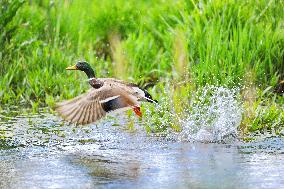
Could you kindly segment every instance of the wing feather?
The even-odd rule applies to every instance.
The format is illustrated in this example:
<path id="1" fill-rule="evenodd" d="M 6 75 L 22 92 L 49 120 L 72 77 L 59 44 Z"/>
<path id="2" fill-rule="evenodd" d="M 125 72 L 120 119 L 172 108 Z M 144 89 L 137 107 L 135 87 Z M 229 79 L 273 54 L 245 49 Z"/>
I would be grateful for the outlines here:
<path id="1" fill-rule="evenodd" d="M 89 104 L 86 109 L 86 113 L 85 114 L 87 115 L 85 115 L 83 120 L 82 121 L 83 124 L 88 123 L 89 120 L 91 120 L 91 116 L 90 118 L 92 109 L 91 106 L 92 108 L 92 104 Z"/>
<path id="2" fill-rule="evenodd" d="M 78 114 L 78 120 L 77 118 L 76 122 L 83 123 L 85 122 L 83 122 L 85 117 L 87 116 L 86 113 L 87 108 L 89 105 L 90 104 L 85 104 L 87 105 L 82 106 L 80 111 L 78 112 L 79 116 Z"/>
<path id="3" fill-rule="evenodd" d="M 81 124 L 85 124 L 93 122 L 101 118 L 106 114 L 103 110 L 99 105 L 99 100 L 98 100 L 101 96 L 102 90 L 98 90 L 92 89 L 86 93 L 70 100 L 65 101 L 61 103 L 58 103 L 55 110 L 65 119 L 72 122 Z"/>
<path id="4" fill-rule="evenodd" d="M 111 82 L 107 82 L 110 80 L 101 80 L 106 83 L 98 89 L 91 89 L 86 93 L 72 99 L 56 104 L 55 110 L 66 120 L 75 123 L 82 124 L 86 124 L 94 122 L 100 119 L 110 112 L 128 107 L 133 107 L 140 103 L 138 100 L 141 96 L 136 96 L 135 90 L 131 87 L 127 86 L 125 82 L 119 81 L 118 82 L 111 80 Z"/>
<path id="5" fill-rule="evenodd" d="M 100 101 L 119 95 L 122 92 L 119 90 L 114 90 L 113 86 L 104 85 L 104 86 L 98 89 L 92 89 L 90 90 L 86 93 L 72 99 L 57 104 L 55 110 L 66 120 L 70 121 L 74 123 L 82 124 L 86 124 L 94 122 L 100 119 L 106 115 L 107 111 L 104 110 Z"/>

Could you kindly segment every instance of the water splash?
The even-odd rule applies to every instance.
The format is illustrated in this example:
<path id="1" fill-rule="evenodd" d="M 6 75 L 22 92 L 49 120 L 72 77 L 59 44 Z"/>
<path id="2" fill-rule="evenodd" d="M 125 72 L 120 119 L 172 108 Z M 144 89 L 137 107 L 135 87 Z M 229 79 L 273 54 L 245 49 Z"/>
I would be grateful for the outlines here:
<path id="1" fill-rule="evenodd" d="M 232 139 L 236 139 L 238 126 L 240 125 L 242 118 L 242 106 L 241 101 L 237 98 L 239 91 L 238 89 L 230 89 L 223 87 L 207 86 L 195 92 L 189 100 L 188 108 L 184 109 L 182 113 L 175 113 L 173 106 L 174 102 L 171 98 L 163 99 L 163 103 L 155 107 L 155 111 L 158 116 L 153 115 L 153 110 L 146 112 L 147 116 L 146 124 L 150 125 L 154 123 L 158 127 L 165 128 L 166 126 L 168 131 L 167 137 L 174 140 L 196 142 L 194 141 L 203 142 L 223 142 Z M 181 129 L 181 132 L 173 132 L 172 125 L 180 125 Z"/>
<path id="2" fill-rule="evenodd" d="M 222 141 L 227 138 L 231 136 L 237 136 L 237 129 L 241 122 L 242 118 L 242 112 L 241 103 L 237 99 L 237 89 L 230 89 L 223 87 L 218 87 L 210 86 L 204 88 L 201 93 L 197 98 L 192 104 L 192 109 L 189 113 L 186 119 L 182 120 L 183 130 L 178 136 L 179 140 L 197 141 L 208 142 L 213 142 Z"/>

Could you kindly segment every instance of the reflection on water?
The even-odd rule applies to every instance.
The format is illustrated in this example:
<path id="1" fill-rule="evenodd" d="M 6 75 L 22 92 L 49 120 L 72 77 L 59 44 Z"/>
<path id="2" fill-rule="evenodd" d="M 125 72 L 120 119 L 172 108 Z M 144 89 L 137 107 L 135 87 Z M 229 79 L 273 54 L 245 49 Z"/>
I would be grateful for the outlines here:
<path id="1" fill-rule="evenodd" d="M 1 142 L 0 159 L 0 188 L 92 188 L 96 187 L 101 188 L 280 188 L 284 187 L 284 140 L 280 138 L 272 138 L 250 143 L 233 142 L 228 144 L 208 143 L 192 143 L 152 136 L 147 136 L 141 127 L 137 123 L 137 132 L 129 132 L 126 128 L 127 120 L 122 118 L 117 121 L 113 119 L 103 121 L 97 125 L 92 125 L 84 127 L 77 127 L 73 125 L 63 124 L 59 118 L 47 113 L 19 115 L 15 113 L 11 116 L 2 111 L 0 121 Z"/>

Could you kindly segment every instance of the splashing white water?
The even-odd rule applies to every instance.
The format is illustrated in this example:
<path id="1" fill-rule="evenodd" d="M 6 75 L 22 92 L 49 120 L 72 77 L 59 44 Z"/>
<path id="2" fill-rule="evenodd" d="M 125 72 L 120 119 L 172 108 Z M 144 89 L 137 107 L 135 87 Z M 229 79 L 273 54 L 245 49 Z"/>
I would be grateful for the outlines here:
<path id="1" fill-rule="evenodd" d="M 237 129 L 241 122 L 242 116 L 242 112 L 241 103 L 238 102 L 236 96 L 237 90 L 220 87 L 209 86 L 204 88 L 200 95 L 192 104 L 192 109 L 189 113 L 186 119 L 182 119 L 182 131 L 178 135 L 178 139 L 180 140 L 208 142 L 214 142 L 221 141 L 230 136 L 237 136 Z"/>
<path id="2" fill-rule="evenodd" d="M 153 115 L 152 111 L 146 112 L 148 115 L 147 121 L 149 125 L 155 125 L 160 128 L 168 128 L 168 137 L 175 140 L 184 141 L 214 142 L 224 141 L 225 139 L 237 137 L 237 129 L 241 122 L 242 116 L 242 107 L 240 101 L 237 100 L 238 89 L 229 89 L 224 87 L 206 86 L 195 93 L 189 100 L 190 102 L 187 110 L 185 108 L 181 114 L 176 114 L 173 108 L 173 103 L 171 99 L 164 99 L 161 104 L 155 107 L 155 111 L 158 116 Z M 181 132 L 173 132 L 170 125 L 181 125 Z"/>

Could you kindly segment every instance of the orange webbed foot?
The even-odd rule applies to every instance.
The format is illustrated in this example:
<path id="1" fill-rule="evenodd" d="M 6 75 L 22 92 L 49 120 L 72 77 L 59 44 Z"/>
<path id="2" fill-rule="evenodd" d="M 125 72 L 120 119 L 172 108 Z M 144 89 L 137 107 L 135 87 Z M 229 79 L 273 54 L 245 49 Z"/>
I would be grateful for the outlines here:
<path id="1" fill-rule="evenodd" d="M 133 110 L 138 117 L 142 117 L 142 113 L 140 107 L 136 106 L 133 108 Z"/>

